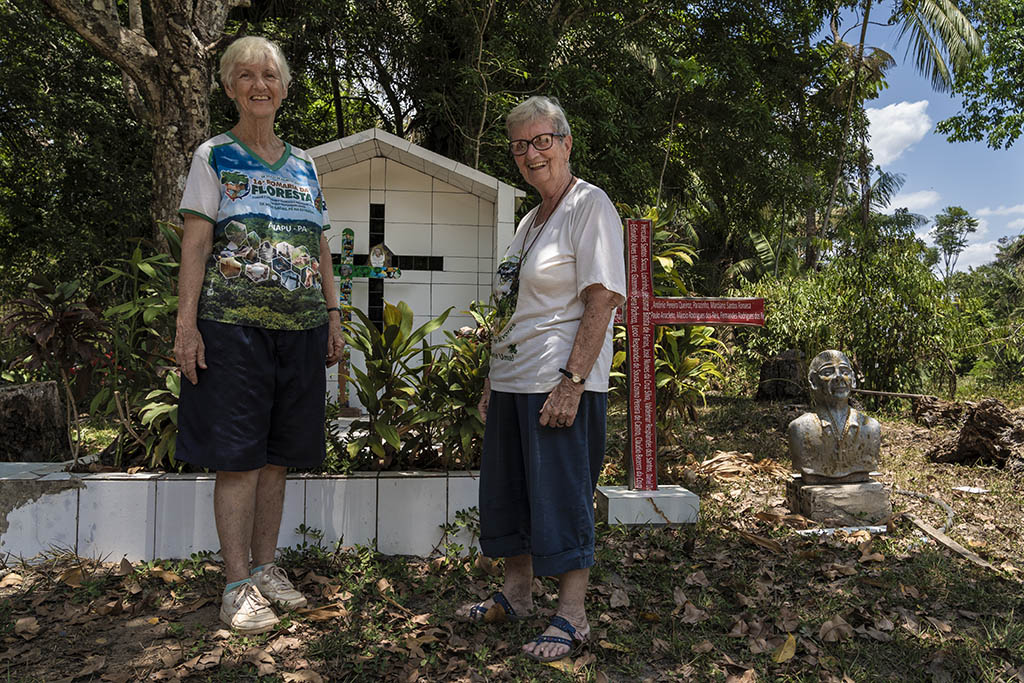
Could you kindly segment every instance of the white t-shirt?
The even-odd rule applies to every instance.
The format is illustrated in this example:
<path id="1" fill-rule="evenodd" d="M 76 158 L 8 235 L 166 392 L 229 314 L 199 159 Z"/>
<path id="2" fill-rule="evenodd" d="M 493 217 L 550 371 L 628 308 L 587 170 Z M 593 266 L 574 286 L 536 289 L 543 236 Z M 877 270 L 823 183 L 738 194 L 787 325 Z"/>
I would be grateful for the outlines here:
<path id="1" fill-rule="evenodd" d="M 491 388 L 498 391 L 520 393 L 547 393 L 563 378 L 558 369 L 566 366 L 584 310 L 580 295 L 589 285 L 600 284 L 610 291 L 626 297 L 625 262 L 621 221 L 612 202 L 600 188 L 578 179 L 545 224 L 528 230 L 539 207 L 535 208 L 524 217 L 497 271 L 494 295 L 498 308 L 511 311 L 511 317 L 493 338 L 489 378 Z M 587 376 L 586 391 L 607 392 L 612 356 L 613 323 L 609 322 L 599 357 Z M 517 296 L 513 289 L 520 256 L 524 253 Z"/>

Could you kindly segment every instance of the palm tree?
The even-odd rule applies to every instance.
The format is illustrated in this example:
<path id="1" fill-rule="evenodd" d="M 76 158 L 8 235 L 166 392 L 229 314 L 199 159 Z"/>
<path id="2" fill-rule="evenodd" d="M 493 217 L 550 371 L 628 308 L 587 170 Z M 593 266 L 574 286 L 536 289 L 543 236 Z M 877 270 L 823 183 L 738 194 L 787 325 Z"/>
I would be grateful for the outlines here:
<path id="1" fill-rule="evenodd" d="M 928 77 L 936 91 L 947 92 L 952 88 L 954 76 L 983 54 L 983 44 L 975 29 L 953 0 L 897 0 L 886 26 L 898 26 L 897 44 L 908 38 L 907 53 L 913 51 L 916 70 Z M 860 25 L 860 38 L 854 53 L 852 83 L 849 89 L 848 101 L 837 167 L 823 219 L 823 226 L 826 232 L 831 226 L 832 212 L 844 165 L 854 105 L 861 90 L 859 86 L 862 71 L 867 71 L 869 75 L 881 74 L 878 68 L 885 60 L 885 54 L 875 49 L 865 61 L 865 48 L 871 13 L 876 0 L 861 0 L 863 15 Z M 832 22 L 834 39 L 837 49 L 851 50 L 838 33 L 837 15 L 840 8 L 838 4 Z M 807 266 L 813 267 L 818 257 L 817 250 L 807 249 Z"/>

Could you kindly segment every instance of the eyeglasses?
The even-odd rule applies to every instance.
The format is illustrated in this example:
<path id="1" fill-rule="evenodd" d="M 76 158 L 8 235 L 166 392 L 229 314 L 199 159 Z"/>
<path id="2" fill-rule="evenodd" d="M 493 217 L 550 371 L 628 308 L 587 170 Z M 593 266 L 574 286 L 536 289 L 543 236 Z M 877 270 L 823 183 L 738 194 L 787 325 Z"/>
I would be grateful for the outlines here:
<path id="1" fill-rule="evenodd" d="M 508 147 L 511 154 L 515 156 L 521 156 L 527 153 L 530 144 L 538 151 L 543 151 L 552 147 L 555 138 L 565 138 L 566 134 L 548 133 L 535 136 L 531 140 L 521 139 L 513 140 L 509 142 Z"/>

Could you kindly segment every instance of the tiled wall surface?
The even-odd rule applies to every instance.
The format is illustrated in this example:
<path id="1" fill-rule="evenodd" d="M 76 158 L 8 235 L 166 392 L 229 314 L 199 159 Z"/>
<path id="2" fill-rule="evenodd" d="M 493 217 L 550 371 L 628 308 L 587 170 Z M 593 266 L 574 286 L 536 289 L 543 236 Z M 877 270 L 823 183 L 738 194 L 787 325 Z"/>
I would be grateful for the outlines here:
<path id="1" fill-rule="evenodd" d="M 30 474 L 0 477 L 0 498 L 10 501 L 29 483 L 41 493 L 32 500 L 23 500 L 6 514 L 6 527 L 0 535 L 0 560 L 12 556 L 30 558 L 52 549 L 77 552 L 80 556 L 116 561 L 125 556 L 131 561 L 186 558 L 195 551 L 219 551 L 213 513 L 213 475 L 101 474 L 80 476 L 61 473 L 37 477 Z M 301 525 L 323 532 L 324 545 L 374 545 L 385 554 L 428 555 L 450 540 L 466 546 L 473 540 L 464 533 L 446 539 L 441 525 L 454 520 L 456 511 L 477 506 L 478 478 L 476 472 L 392 473 L 360 473 L 347 477 L 316 477 L 299 475 L 288 478 L 279 547 L 296 546 L 304 540 L 295 530 Z"/>
<path id="2" fill-rule="evenodd" d="M 467 311 L 472 301 L 489 299 L 497 245 L 511 239 L 511 223 L 498 221 L 494 203 L 391 158 L 375 157 L 332 170 L 320 167 L 321 180 L 333 228 L 328 234 L 332 253 L 340 251 L 343 228 L 350 227 L 355 231 L 354 254 L 365 254 L 369 251 L 368 236 L 369 204 L 385 203 L 385 242 L 395 254 L 413 256 L 444 256 L 444 271 L 403 269 L 400 279 L 384 281 L 384 299 L 390 303 L 407 302 L 414 312 L 414 326 L 418 327 L 451 308 L 444 326 L 427 337 L 430 344 L 445 342 L 444 332 L 476 324 Z M 352 284 L 352 304 L 366 311 L 368 299 L 368 285 L 366 279 L 355 279 Z M 328 373 L 328 391 L 333 401 L 338 395 L 337 370 L 332 368 Z M 352 353 L 352 364 L 363 368 L 362 354 Z M 359 406 L 353 388 L 349 386 L 349 406 Z M 514 200 L 509 196 L 503 198 L 511 207 Z"/>
<path id="3" fill-rule="evenodd" d="M 472 301 L 488 299 L 494 262 L 496 219 L 494 203 L 392 159 L 377 157 L 335 170 L 322 172 L 322 182 L 332 224 L 329 241 L 333 253 L 340 250 L 342 229 L 350 226 L 355 232 L 354 253 L 365 254 L 369 249 L 367 228 L 370 203 L 385 203 L 385 241 L 395 254 L 414 256 L 444 256 L 444 271 L 419 271 L 403 268 L 401 279 L 384 281 L 384 299 L 391 302 L 406 301 L 415 312 L 417 325 L 437 316 L 450 307 L 454 307 L 443 329 L 452 330 L 472 323 L 472 318 L 464 313 Z M 367 297 L 366 280 L 354 280 L 352 289 L 354 305 L 365 308 Z M 432 341 L 441 342 L 444 336 L 439 330 Z"/>

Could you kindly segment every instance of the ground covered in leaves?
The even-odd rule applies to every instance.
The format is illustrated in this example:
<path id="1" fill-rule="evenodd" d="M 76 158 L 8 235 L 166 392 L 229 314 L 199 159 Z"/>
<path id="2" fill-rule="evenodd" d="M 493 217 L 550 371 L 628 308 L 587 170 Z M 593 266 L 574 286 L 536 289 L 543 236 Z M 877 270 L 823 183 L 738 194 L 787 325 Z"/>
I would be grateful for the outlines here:
<path id="1" fill-rule="evenodd" d="M 588 608 L 593 630 L 589 648 L 576 658 L 541 666 L 518 654 L 520 645 L 540 632 L 554 605 L 556 585 L 548 579 L 534 582 L 541 617 L 523 622 L 470 625 L 453 618 L 458 604 L 487 595 L 499 585 L 500 565 L 479 557 L 459 557 L 453 552 L 425 560 L 381 556 L 366 548 L 340 549 L 318 545 L 289 549 L 281 559 L 311 600 L 311 609 L 285 617 L 275 633 L 245 637 L 223 631 L 217 617 L 222 568 L 212 555 L 143 564 L 93 562 L 56 552 L 35 565 L 9 565 L 0 572 L 0 667 L 4 681 L 527 681 L 874 681 L 1024 681 L 1024 540 L 1021 478 L 993 467 L 932 464 L 922 455 L 951 428 L 919 426 L 897 416 L 884 420 L 883 480 L 895 489 L 931 496 L 947 503 L 955 513 L 947 535 L 992 565 L 984 568 L 926 537 L 900 513 L 909 513 L 939 529 L 948 513 L 931 499 L 900 493 L 892 496 L 897 515 L 886 534 L 800 535 L 810 525 L 784 508 L 784 481 L 788 469 L 783 428 L 792 415 L 781 405 L 725 400 L 713 403 L 661 455 L 661 482 L 683 482 L 702 496 L 700 522 L 684 528 L 600 528 Z M 607 479 L 620 478 L 623 437 L 612 437 Z"/>

